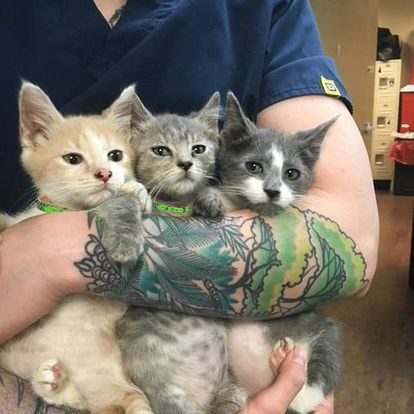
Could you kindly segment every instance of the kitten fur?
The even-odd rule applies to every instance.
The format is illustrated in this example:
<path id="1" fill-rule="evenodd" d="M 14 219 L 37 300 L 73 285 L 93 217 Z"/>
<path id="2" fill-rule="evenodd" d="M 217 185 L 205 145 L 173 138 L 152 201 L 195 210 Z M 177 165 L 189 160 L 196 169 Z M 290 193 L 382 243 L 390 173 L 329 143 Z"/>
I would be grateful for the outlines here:
<path id="1" fill-rule="evenodd" d="M 50 404 L 61 405 L 97 414 L 121 407 L 131 414 L 152 414 L 146 398 L 124 375 L 121 364 L 121 355 L 114 336 L 114 324 L 127 310 L 127 305 L 96 296 L 78 294 L 69 296 L 51 313 L 0 348 L 0 365 L 9 371 L 31 382 L 35 392 Z M 39 195 L 49 197 L 53 203 L 75 210 L 92 208 L 100 204 L 100 209 L 115 198 L 115 206 L 122 207 L 115 194 L 123 191 L 124 186 L 140 186 L 126 182 L 133 179 L 134 152 L 130 146 L 132 114 L 136 96 L 133 87 L 126 88 L 117 100 L 102 115 L 65 117 L 59 113 L 45 93 L 35 85 L 25 82 L 21 88 L 19 100 L 20 120 L 20 134 L 23 165 L 32 178 Z M 43 213 L 35 206 L 16 216 L 0 215 L 0 222 L 3 228 L 29 217 Z M 105 210 L 116 211 L 113 204 L 108 204 Z M 142 232 L 137 226 L 129 231 Z M 69 159 L 81 162 L 73 164 L 68 163 Z M 123 154 L 119 160 L 119 151 Z M 115 157 L 113 151 L 118 151 Z"/>
<path id="2" fill-rule="evenodd" d="M 312 184 L 314 167 L 319 157 L 321 145 L 327 132 L 337 118 L 336 117 L 308 131 L 300 131 L 295 134 L 287 134 L 271 129 L 259 129 L 245 116 L 235 96 L 229 92 L 227 99 L 227 104 L 223 129 L 221 133 L 221 141 L 222 147 L 218 154 L 217 165 L 217 172 L 221 182 L 220 192 L 228 198 L 227 202 L 233 205 L 233 209 L 246 208 L 271 215 L 276 213 L 304 196 Z M 249 162 L 253 162 L 261 166 L 258 172 L 253 173 L 246 167 Z M 297 171 L 300 175 L 294 180 Z"/>
<path id="3" fill-rule="evenodd" d="M 201 110 L 186 117 L 170 114 L 152 115 L 142 103 L 136 114 L 140 122 L 136 123 L 136 137 L 133 142 L 137 159 L 135 171 L 137 177 L 147 188 L 156 201 L 173 206 L 185 206 L 197 203 L 197 198 L 203 194 L 208 188 L 209 180 L 214 179 L 215 159 L 219 146 L 218 121 L 218 113 L 220 105 L 220 95 L 216 92 Z M 158 155 L 157 150 L 163 149 L 166 155 Z M 181 212 L 176 216 L 185 217 Z"/>
<path id="4" fill-rule="evenodd" d="M 340 375 L 340 345 L 338 329 L 333 321 L 311 312 L 289 317 L 282 320 L 263 322 L 224 322 L 151 310 L 142 311 L 132 306 L 118 323 L 117 332 L 124 366 L 134 383 L 144 390 L 155 413 L 191 414 L 197 413 L 233 414 L 239 411 L 247 398 L 270 385 L 275 380 L 270 361 L 273 350 L 284 341 L 303 350 L 308 355 L 309 367 L 307 383 L 292 403 L 289 411 L 304 414 L 311 412 L 338 383 Z M 209 200 L 214 200 L 214 212 L 223 204 L 227 208 L 249 208 L 271 216 L 306 193 L 312 182 L 314 166 L 319 156 L 321 143 L 333 120 L 310 131 L 302 131 L 291 137 L 272 130 L 258 129 L 245 117 L 234 95 L 229 93 L 224 127 L 221 136 L 221 148 L 218 154 L 217 168 L 223 188 L 180 187 L 164 186 L 163 179 L 174 175 L 174 181 L 183 176 L 177 167 L 180 158 L 172 155 L 187 152 L 197 142 L 185 127 L 188 119 L 181 117 L 161 118 L 162 123 L 155 125 L 157 120 L 143 106 L 140 118 L 144 120 L 136 139 L 136 149 L 139 159 L 137 175 L 151 193 L 161 194 L 164 199 L 182 203 L 194 199 L 193 188 L 202 202 L 198 212 L 209 215 Z M 166 145 L 171 151 L 171 156 L 165 157 L 154 168 L 146 159 L 154 145 Z M 246 162 L 259 162 L 264 170 L 259 174 L 245 173 Z M 286 182 L 283 171 L 296 168 L 301 174 L 297 179 Z M 159 135 L 161 141 L 151 142 L 150 135 Z M 152 133 L 145 136 L 145 130 L 152 122 Z M 173 171 L 159 176 L 159 171 Z M 233 375 L 227 370 L 227 359 Z M 170 129 L 175 132 L 166 139 Z M 156 191 L 151 187 L 154 182 L 157 186 Z M 210 165 L 201 169 L 210 171 Z"/>
<path id="5" fill-rule="evenodd" d="M 146 393 L 155 414 L 202 414 L 206 413 L 223 414 L 237 413 L 244 404 L 246 395 L 231 379 L 227 371 L 226 332 L 222 321 L 149 309 L 131 307 L 117 325 L 117 332 L 124 368 L 134 383 Z M 219 144 L 218 121 L 220 99 L 217 92 L 200 111 L 185 117 L 168 114 L 153 116 L 143 105 L 137 112 L 140 122 L 133 144 L 137 154 L 136 175 L 158 201 L 177 206 L 194 205 L 198 196 L 208 190 L 208 182 L 214 172 L 215 159 Z M 201 154 L 195 151 L 200 145 L 205 147 Z M 160 147 L 165 148 L 160 155 L 157 151 Z"/>
<path id="6" fill-rule="evenodd" d="M 304 196 L 312 184 L 315 165 L 319 157 L 322 142 L 332 124 L 336 121 L 336 117 L 308 131 L 301 131 L 295 134 L 285 134 L 273 129 L 258 129 L 244 114 L 235 96 L 228 93 L 224 124 L 221 136 L 222 146 L 217 158 L 217 170 L 222 186 L 220 190 L 224 196 L 223 204 L 234 209 L 249 208 L 263 214 L 272 215 Z M 341 362 L 341 350 L 338 325 L 331 319 L 312 312 L 308 312 L 281 319 L 263 322 L 244 322 L 234 321 L 228 323 L 228 342 L 229 366 L 237 380 L 251 396 L 272 383 L 274 375 L 265 360 L 279 341 L 289 338 L 288 342 L 305 352 L 308 357 L 308 378 L 304 387 L 291 404 L 289 411 L 304 414 L 311 413 L 340 382 Z M 253 162 L 261 166 L 252 173 L 248 167 Z M 293 169 L 297 171 L 293 179 L 288 172 Z"/>

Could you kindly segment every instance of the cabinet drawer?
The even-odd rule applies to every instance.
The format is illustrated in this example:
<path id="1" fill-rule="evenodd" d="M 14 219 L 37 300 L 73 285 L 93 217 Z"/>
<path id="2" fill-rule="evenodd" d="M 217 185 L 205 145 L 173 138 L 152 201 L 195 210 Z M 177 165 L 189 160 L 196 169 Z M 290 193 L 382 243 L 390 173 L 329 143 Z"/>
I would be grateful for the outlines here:
<path id="1" fill-rule="evenodd" d="M 384 165 L 373 165 L 372 168 L 373 179 L 376 180 L 392 180 L 393 175 L 393 171 L 392 166 Z"/>
<path id="2" fill-rule="evenodd" d="M 372 138 L 372 150 L 373 152 L 377 151 L 382 152 L 389 152 L 393 143 L 393 138 L 390 136 L 383 137 L 379 136 L 377 136 Z"/>
<path id="3" fill-rule="evenodd" d="M 386 114 L 377 114 L 374 119 L 375 126 L 378 131 L 386 130 L 387 131 L 392 132 L 396 122 L 396 118 L 393 116 Z"/>
<path id="4" fill-rule="evenodd" d="M 396 103 L 398 104 L 395 99 L 388 97 L 384 99 L 379 99 L 376 103 L 376 107 L 375 109 L 376 113 L 381 114 L 389 113 L 390 114 L 394 114 L 396 111 Z"/>
<path id="5" fill-rule="evenodd" d="M 372 143 L 371 160 L 371 167 L 373 174 L 374 179 L 391 179 L 393 171 L 393 161 L 389 157 L 390 150 L 394 140 L 390 136 L 390 139 L 386 139 L 379 137 L 374 137 Z"/>
<path id="6" fill-rule="evenodd" d="M 377 74 L 394 75 L 398 74 L 400 69 L 400 59 L 395 61 L 381 62 L 377 62 Z"/>

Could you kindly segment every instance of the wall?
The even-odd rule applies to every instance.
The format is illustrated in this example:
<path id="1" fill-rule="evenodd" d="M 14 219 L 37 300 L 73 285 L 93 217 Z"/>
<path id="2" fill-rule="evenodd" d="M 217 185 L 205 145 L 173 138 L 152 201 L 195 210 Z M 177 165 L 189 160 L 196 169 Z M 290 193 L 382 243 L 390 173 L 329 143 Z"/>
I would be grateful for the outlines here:
<path id="1" fill-rule="evenodd" d="M 367 122 L 372 122 L 374 90 L 376 49 L 377 37 L 378 7 L 378 0 L 310 0 L 318 24 L 325 53 L 334 59 L 342 80 L 351 98 L 354 108 L 354 117 L 358 127 L 362 130 Z M 363 135 L 367 148 L 370 148 L 371 133 Z"/>
<path id="2" fill-rule="evenodd" d="M 381 27 L 387 27 L 391 29 L 392 34 L 399 34 L 403 42 L 402 49 L 402 73 L 401 86 L 405 86 L 409 82 L 410 74 L 410 65 L 414 65 L 414 0 L 379 0 L 379 8 L 378 25 Z"/>

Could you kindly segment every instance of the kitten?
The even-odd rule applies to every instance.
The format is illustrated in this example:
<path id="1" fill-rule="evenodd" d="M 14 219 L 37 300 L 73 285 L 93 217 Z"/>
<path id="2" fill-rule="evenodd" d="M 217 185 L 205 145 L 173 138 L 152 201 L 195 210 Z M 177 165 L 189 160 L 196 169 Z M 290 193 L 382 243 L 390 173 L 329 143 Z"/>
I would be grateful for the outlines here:
<path id="1" fill-rule="evenodd" d="M 84 294 L 76 294 L 68 297 L 50 314 L 42 318 L 39 322 L 8 342 L 0 348 L 0 366 L 31 382 L 35 392 L 49 403 L 97 413 L 109 412 L 117 406 L 127 409 L 129 414 L 151 414 L 146 397 L 126 378 L 122 370 L 120 352 L 114 336 L 115 323 L 127 309 L 127 305 Z M 75 210 L 88 209 L 100 205 L 98 212 L 104 210 L 106 203 L 118 202 L 116 193 L 122 193 L 125 186 L 129 192 L 132 186 L 144 198 L 140 203 L 145 206 L 146 190 L 137 183 L 128 181 L 134 179 L 135 156 L 130 144 L 133 108 L 136 103 L 136 97 L 133 86 L 125 89 L 120 96 L 102 115 L 63 117 L 41 89 L 29 83 L 24 83 L 19 96 L 20 128 L 23 166 L 32 178 L 40 196 L 46 196 L 58 206 Z M 0 215 L 0 226 L 4 228 L 25 219 L 42 213 L 35 206 L 16 216 Z M 113 212 L 115 219 L 117 210 L 111 204 L 105 208 Z"/>
<path id="2" fill-rule="evenodd" d="M 222 145 L 217 158 L 217 171 L 221 184 L 219 196 L 228 210 L 247 208 L 266 215 L 274 215 L 305 195 L 312 183 L 315 165 L 319 157 L 321 145 L 327 132 L 338 117 L 332 119 L 308 131 L 301 131 L 292 135 L 284 134 L 272 129 L 259 129 L 245 116 L 235 96 L 228 93 L 224 124 L 221 136 Z M 276 352 L 279 347 L 296 347 L 302 349 L 308 355 L 308 379 L 306 384 L 291 404 L 290 409 L 301 414 L 306 414 L 314 410 L 324 399 L 324 395 L 332 392 L 339 382 L 341 361 L 339 330 L 334 321 L 312 312 L 308 312 L 276 320 L 261 322 L 228 322 L 228 348 L 230 369 L 249 395 L 253 395 L 271 383 L 273 374 L 269 368 L 265 373 L 253 368 L 264 364 L 261 357 L 262 364 L 252 355 L 245 355 L 250 345 L 255 347 L 254 354 L 264 357 Z"/>
<path id="3" fill-rule="evenodd" d="M 182 218 L 193 214 L 193 206 L 197 204 L 198 200 L 209 188 L 209 181 L 214 179 L 215 159 L 219 146 L 218 125 L 218 112 L 220 104 L 220 95 L 216 92 L 200 112 L 191 114 L 186 117 L 171 114 L 151 115 L 142 104 L 141 112 L 137 115 L 139 122 L 135 123 L 136 131 L 136 138 L 133 143 L 137 159 L 135 172 L 140 182 L 146 186 L 154 200 L 155 212 L 172 214 Z M 209 215 L 221 214 L 213 211 L 215 206 L 209 206 Z M 163 209 L 167 205 L 174 208 Z M 185 212 L 179 209 L 184 208 Z"/>
<path id="4" fill-rule="evenodd" d="M 131 307 L 117 324 L 117 332 L 124 368 L 132 381 L 144 391 L 155 414 L 201 414 L 205 413 L 226 414 L 238 412 L 245 402 L 245 393 L 232 383 L 227 371 L 226 332 L 222 322 L 205 318 L 149 309 Z M 218 120 L 220 98 L 217 92 L 199 112 L 186 117 L 169 114 L 152 116 L 143 105 L 136 114 L 140 121 L 137 125 L 137 133 L 133 143 L 137 156 L 136 175 L 160 204 L 178 209 L 196 205 L 198 199 L 208 188 L 208 180 L 213 177 L 216 156 L 219 145 Z M 175 214 L 172 210 L 155 208 L 154 212 L 161 214 Z M 188 216 L 193 212 L 174 212 L 177 217 Z M 211 205 L 209 214 L 214 215 L 216 206 Z"/>
<path id="5" fill-rule="evenodd" d="M 217 172 L 221 181 L 220 191 L 228 198 L 229 208 L 235 209 L 246 208 L 268 215 L 274 215 L 305 195 L 312 184 L 314 167 L 319 158 L 320 148 L 326 133 L 338 117 L 336 117 L 308 131 L 301 131 L 295 134 L 284 134 L 272 129 L 259 129 L 245 116 L 235 96 L 229 92 L 227 99 L 227 105 L 224 125 L 221 135 L 222 148 L 218 155 L 217 164 Z"/>

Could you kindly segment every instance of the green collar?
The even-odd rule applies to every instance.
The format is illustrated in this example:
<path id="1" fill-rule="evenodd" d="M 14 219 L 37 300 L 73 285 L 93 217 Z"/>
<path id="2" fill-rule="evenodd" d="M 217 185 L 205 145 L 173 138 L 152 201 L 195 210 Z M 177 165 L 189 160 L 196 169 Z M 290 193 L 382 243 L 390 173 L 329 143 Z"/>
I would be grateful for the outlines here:
<path id="1" fill-rule="evenodd" d="M 192 213 L 192 206 L 178 207 L 170 206 L 154 201 L 153 202 L 153 206 L 157 209 L 162 211 L 166 211 L 176 213 Z M 68 211 L 68 208 L 61 207 L 48 202 L 44 201 L 39 198 L 36 202 L 38 209 L 47 213 L 60 212 Z"/>
<path id="2" fill-rule="evenodd" d="M 60 207 L 42 200 L 41 201 L 39 197 L 36 202 L 38 209 L 47 213 L 60 212 L 68 211 L 69 210 L 68 208 Z"/>
<path id="3" fill-rule="evenodd" d="M 156 209 L 160 210 L 165 211 L 176 213 L 191 213 L 192 211 L 192 207 L 190 206 L 182 207 L 178 207 L 170 206 L 157 202 L 153 200 L 153 205 Z"/>

